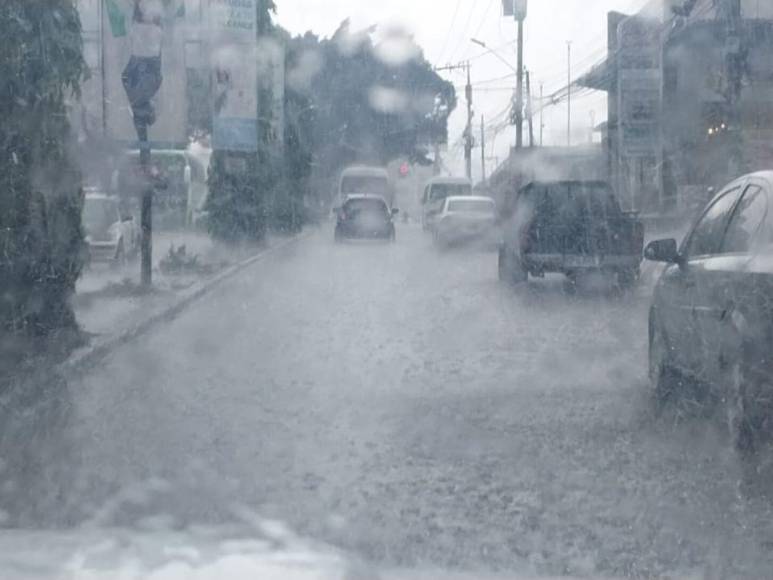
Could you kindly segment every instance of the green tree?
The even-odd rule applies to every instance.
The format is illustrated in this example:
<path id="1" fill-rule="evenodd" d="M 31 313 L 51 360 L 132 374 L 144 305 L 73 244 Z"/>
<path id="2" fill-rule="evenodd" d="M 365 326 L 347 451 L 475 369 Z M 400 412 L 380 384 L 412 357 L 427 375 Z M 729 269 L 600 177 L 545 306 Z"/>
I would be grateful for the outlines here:
<path id="1" fill-rule="evenodd" d="M 265 125 L 260 121 L 258 152 L 254 154 L 236 153 L 215 150 L 210 164 L 209 181 L 210 194 L 207 203 L 207 209 L 209 213 L 209 228 L 211 236 L 225 241 L 262 240 L 267 230 L 267 199 L 276 185 L 275 168 L 270 162 L 272 156 L 267 146 Z M 273 34 L 272 14 L 277 10 L 273 0 L 257 0 L 257 28 L 256 33 L 258 37 Z M 199 118 L 193 122 L 199 126 L 206 126 L 208 122 Z"/>
<path id="2" fill-rule="evenodd" d="M 314 162 L 330 180 L 346 165 L 359 162 L 385 165 L 396 158 L 405 157 L 420 163 L 425 162 L 431 142 L 446 142 L 448 118 L 456 106 L 456 95 L 453 85 L 439 77 L 417 49 L 415 57 L 396 63 L 387 62 L 374 44 L 369 31 L 352 32 L 345 21 L 331 39 L 321 40 L 309 34 L 293 39 L 290 71 L 304 55 L 311 56 L 320 63 L 311 78 L 306 79 L 305 92 L 313 108 Z"/>
<path id="3" fill-rule="evenodd" d="M 76 324 L 69 302 L 82 266 L 83 248 L 81 221 L 82 194 L 79 175 L 69 156 L 69 129 L 66 104 L 68 99 L 77 94 L 86 70 L 82 55 L 81 28 L 78 14 L 72 0 L 4 0 L 0 5 L 0 169 L 0 334 L 4 340 L 0 350 L 5 353 L 23 337 L 42 337 L 61 330 L 75 330 Z"/>

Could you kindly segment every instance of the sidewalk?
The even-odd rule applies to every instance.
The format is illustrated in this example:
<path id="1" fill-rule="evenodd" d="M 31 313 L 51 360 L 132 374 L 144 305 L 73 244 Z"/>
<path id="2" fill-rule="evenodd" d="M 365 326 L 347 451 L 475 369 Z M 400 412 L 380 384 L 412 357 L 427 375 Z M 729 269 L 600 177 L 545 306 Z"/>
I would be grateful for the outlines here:
<path id="1" fill-rule="evenodd" d="M 197 284 L 215 276 L 224 269 L 272 245 L 271 239 L 263 246 L 225 247 L 215 243 L 206 233 L 184 232 L 163 232 L 155 235 L 153 258 L 153 289 L 149 292 L 144 292 L 139 285 L 140 279 L 140 265 L 138 257 L 121 269 L 107 264 L 95 264 L 85 270 L 77 284 L 73 304 L 78 322 L 85 333 L 92 335 L 108 335 L 120 333 L 168 308 L 176 302 L 181 293 Z M 171 247 L 179 248 L 183 244 L 186 248 L 186 257 L 191 258 L 196 256 L 196 266 L 177 273 L 166 273 L 162 271 L 162 262 L 167 256 Z"/>

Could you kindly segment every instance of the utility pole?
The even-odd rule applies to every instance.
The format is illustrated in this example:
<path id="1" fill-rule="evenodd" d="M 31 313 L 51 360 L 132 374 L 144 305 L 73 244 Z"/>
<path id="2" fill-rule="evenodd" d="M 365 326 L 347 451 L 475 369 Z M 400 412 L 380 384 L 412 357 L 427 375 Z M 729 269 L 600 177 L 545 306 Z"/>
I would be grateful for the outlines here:
<path id="1" fill-rule="evenodd" d="M 472 151 L 474 146 L 473 127 L 474 116 L 473 105 L 473 89 L 471 81 L 471 66 L 469 61 L 461 63 L 439 67 L 434 67 L 434 72 L 465 70 L 467 75 L 466 93 L 467 107 L 467 125 L 465 131 L 465 155 L 466 175 L 470 180 L 472 177 Z M 437 154 L 436 160 L 440 158 Z"/>
<path id="2" fill-rule="evenodd" d="M 540 82 L 540 131 L 539 144 L 541 148 L 543 145 L 543 134 L 545 125 L 544 124 L 544 83 Z"/>
<path id="3" fill-rule="evenodd" d="M 484 186 L 487 178 L 486 173 L 486 151 L 485 128 L 485 122 L 484 117 L 485 116 L 481 115 L 481 141 L 480 145 L 481 149 L 481 167 L 482 171 L 481 173 Z"/>
<path id="4" fill-rule="evenodd" d="M 513 118 L 516 128 L 516 149 L 522 148 L 523 144 L 523 113 L 524 107 L 523 84 L 523 76 L 524 24 L 528 11 L 528 0 L 503 0 L 504 16 L 513 16 L 517 23 L 518 30 L 517 47 L 517 62 L 516 75 L 517 79 L 515 108 Z"/>
<path id="5" fill-rule="evenodd" d="M 744 63 L 743 64 L 744 46 L 741 4 L 741 0 L 722 0 L 724 16 L 727 28 L 726 47 L 727 92 L 726 97 L 728 112 L 727 126 L 729 127 L 731 143 L 731 149 L 729 159 L 729 172 L 732 177 L 744 172 L 743 161 L 743 140 L 741 104 Z"/>
<path id="6" fill-rule="evenodd" d="M 523 110 L 524 106 L 523 91 L 523 52 L 524 48 L 523 37 L 523 19 L 518 19 L 517 66 L 517 77 L 516 96 L 515 113 L 516 135 L 516 148 L 520 150 L 523 146 Z"/>
<path id="7" fill-rule="evenodd" d="M 472 152 L 474 143 L 473 142 L 473 118 L 474 114 L 472 106 L 473 92 L 471 80 L 470 62 L 466 63 L 467 78 L 466 95 L 468 116 L 467 121 L 465 149 L 466 175 L 468 179 L 472 179 Z"/>
<path id="8" fill-rule="evenodd" d="M 571 50 L 572 42 L 567 40 L 568 67 L 567 70 L 567 147 L 571 147 L 571 92 L 572 88 L 571 77 Z"/>
<path id="9" fill-rule="evenodd" d="M 534 137 L 532 99 L 530 79 L 530 71 L 526 70 L 526 76 L 527 105 L 527 111 L 529 130 L 529 147 L 532 148 L 534 147 Z"/>

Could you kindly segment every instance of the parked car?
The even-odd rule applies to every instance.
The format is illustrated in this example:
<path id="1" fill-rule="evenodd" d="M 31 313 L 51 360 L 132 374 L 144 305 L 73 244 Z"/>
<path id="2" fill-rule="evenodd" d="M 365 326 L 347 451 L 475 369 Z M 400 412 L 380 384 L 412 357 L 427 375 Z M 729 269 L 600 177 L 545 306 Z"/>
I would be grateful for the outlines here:
<path id="1" fill-rule="evenodd" d="M 699 395 L 716 395 L 718 400 L 726 401 L 726 416 L 737 447 L 744 455 L 752 455 L 773 425 L 773 211 L 773 171 L 745 176 L 727 186 L 709 203 L 679 248 L 675 239 L 658 240 L 650 243 L 645 252 L 647 259 L 667 264 L 655 290 L 649 321 L 649 361 L 650 375 L 656 399 L 661 404 L 678 398 L 687 388 L 696 389 Z"/>
<path id="2" fill-rule="evenodd" d="M 85 196 L 82 219 L 88 245 L 89 261 L 94 262 L 106 262 L 121 263 L 137 254 L 140 248 L 141 232 L 139 225 L 130 211 L 120 201 L 118 197 L 105 195 L 97 190 L 88 190 Z"/>
<path id="3" fill-rule="evenodd" d="M 399 211 L 394 208 L 390 208 L 385 199 L 378 195 L 350 195 L 341 207 L 337 209 L 337 220 L 335 230 L 335 241 L 339 242 L 348 239 L 383 239 L 395 241 L 396 235 L 394 217 Z"/>
<path id="4" fill-rule="evenodd" d="M 451 196 L 473 196 L 471 180 L 464 178 L 442 177 L 437 177 L 430 180 L 425 187 L 422 198 L 422 226 L 425 231 L 432 231 L 436 218 L 443 208 L 444 203 L 447 198 Z"/>
<path id="5" fill-rule="evenodd" d="M 588 273 L 603 273 L 615 275 L 621 287 L 632 285 L 639 277 L 644 237 L 644 227 L 635 215 L 623 212 L 611 187 L 603 181 L 558 181 L 531 183 L 520 190 L 516 199 L 515 210 L 510 220 L 504 224 L 504 240 L 499 253 L 499 279 L 508 282 L 525 282 L 530 274 L 539 278 L 548 273 L 561 273 L 573 280 Z"/>
<path id="6" fill-rule="evenodd" d="M 489 242 L 493 244 L 497 242 L 496 217 L 496 210 L 494 200 L 488 197 L 475 196 L 463 197 L 454 196 L 445 198 L 442 208 L 435 221 L 433 229 L 433 238 L 438 246 L 443 246 L 470 241 Z"/>

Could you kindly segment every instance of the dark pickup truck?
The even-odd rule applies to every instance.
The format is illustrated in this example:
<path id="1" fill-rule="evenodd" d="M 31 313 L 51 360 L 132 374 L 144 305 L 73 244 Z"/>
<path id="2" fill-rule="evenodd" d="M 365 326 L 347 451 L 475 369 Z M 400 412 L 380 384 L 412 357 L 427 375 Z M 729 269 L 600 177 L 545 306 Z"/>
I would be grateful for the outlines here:
<path id="1" fill-rule="evenodd" d="M 530 274 L 541 278 L 547 273 L 561 273 L 573 280 L 586 273 L 601 272 L 615 275 L 620 286 L 632 286 L 638 278 L 643 255 L 644 227 L 635 215 L 623 212 L 611 187 L 604 181 L 532 182 L 518 192 L 512 212 L 505 221 L 504 238 L 499 255 L 499 274 L 501 280 L 511 283 L 525 282 Z"/>

